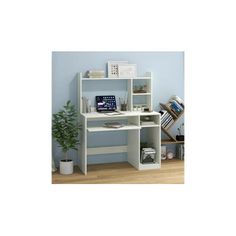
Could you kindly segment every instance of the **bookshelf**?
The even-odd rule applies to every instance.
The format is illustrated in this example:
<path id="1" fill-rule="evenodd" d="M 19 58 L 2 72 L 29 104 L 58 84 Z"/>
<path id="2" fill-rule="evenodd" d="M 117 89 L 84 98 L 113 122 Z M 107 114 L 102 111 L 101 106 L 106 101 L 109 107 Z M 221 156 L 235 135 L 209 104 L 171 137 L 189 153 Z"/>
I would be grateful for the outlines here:
<path id="1" fill-rule="evenodd" d="M 160 107 L 165 110 L 171 115 L 173 119 L 173 123 L 170 124 L 170 125 L 165 128 L 162 126 L 161 125 L 161 130 L 170 138 L 167 140 L 161 140 L 161 143 L 162 145 L 167 144 L 184 144 L 184 141 L 180 141 L 176 140 L 176 139 L 172 134 L 171 135 L 169 131 L 171 127 L 175 124 L 184 113 L 184 110 L 177 115 L 176 113 L 172 111 L 168 105 L 163 103 L 160 103 Z"/>

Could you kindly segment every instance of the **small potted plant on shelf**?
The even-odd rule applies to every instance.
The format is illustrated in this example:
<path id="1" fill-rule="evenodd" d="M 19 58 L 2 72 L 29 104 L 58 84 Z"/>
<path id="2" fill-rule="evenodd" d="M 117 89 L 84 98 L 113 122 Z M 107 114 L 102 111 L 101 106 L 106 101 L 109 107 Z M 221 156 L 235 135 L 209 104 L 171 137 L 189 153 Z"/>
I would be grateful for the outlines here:
<path id="1" fill-rule="evenodd" d="M 176 135 L 176 140 L 179 141 L 184 141 L 184 134 L 183 136 L 184 130 L 183 132 L 184 127 L 184 123 L 182 123 L 179 127 L 178 129 L 179 135 Z"/>
<path id="2" fill-rule="evenodd" d="M 57 113 L 53 114 L 52 125 L 52 135 L 53 137 L 58 143 L 61 148 L 64 155 L 65 159 L 61 160 L 60 163 L 60 173 L 65 175 L 74 173 L 73 172 L 73 161 L 70 159 L 68 159 L 68 151 L 71 149 L 77 150 L 77 146 L 79 143 L 79 137 L 78 139 L 79 131 L 79 127 L 77 119 L 77 112 L 75 109 L 74 105 L 72 105 L 71 101 L 68 101 L 65 106 L 62 107 L 64 108 Z"/>

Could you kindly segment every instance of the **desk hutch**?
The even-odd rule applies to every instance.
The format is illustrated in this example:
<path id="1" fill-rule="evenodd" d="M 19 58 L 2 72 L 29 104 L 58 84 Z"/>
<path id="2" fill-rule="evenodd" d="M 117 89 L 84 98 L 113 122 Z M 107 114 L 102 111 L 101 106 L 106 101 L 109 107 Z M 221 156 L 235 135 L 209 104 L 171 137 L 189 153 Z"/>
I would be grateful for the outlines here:
<path id="1" fill-rule="evenodd" d="M 148 72 L 145 76 L 132 78 L 86 78 L 82 76 L 82 73 L 78 73 L 77 77 L 78 89 L 78 101 L 79 121 L 82 123 L 80 143 L 80 147 L 78 152 L 79 158 L 79 166 L 82 172 L 86 175 L 87 171 L 88 156 L 93 155 L 104 154 L 127 153 L 127 160 L 135 169 L 140 170 L 157 169 L 161 167 L 161 152 L 160 148 L 161 144 L 161 134 L 160 113 L 154 111 L 150 112 L 145 112 L 137 111 L 135 107 L 135 97 L 142 96 L 145 101 L 145 105 L 151 110 L 153 110 L 152 97 L 152 73 Z M 88 87 L 94 87 L 95 83 L 99 83 L 106 80 L 106 84 L 113 82 L 115 80 L 126 84 L 126 91 L 128 99 L 128 111 L 121 112 L 122 114 L 110 116 L 106 114 L 94 112 L 94 107 L 92 113 L 82 113 L 83 109 L 83 104 L 82 99 L 84 92 L 85 83 L 90 83 Z M 98 134 L 100 132 L 114 132 L 114 133 L 120 131 L 127 133 L 127 141 L 126 145 L 118 146 L 119 145 L 96 147 L 90 147 L 88 140 L 88 133 Z M 142 132 L 145 132 L 146 141 L 156 150 L 155 161 L 154 163 L 148 163 L 142 164 L 140 161 L 140 142 L 142 142 Z M 147 91 L 144 93 L 134 93 L 134 86 L 139 81 L 146 83 Z M 108 121 L 120 121 L 125 125 L 120 128 L 107 128 L 103 126 L 103 123 Z M 142 124 L 141 120 L 143 116 L 150 116 L 153 122 L 152 124 Z"/>

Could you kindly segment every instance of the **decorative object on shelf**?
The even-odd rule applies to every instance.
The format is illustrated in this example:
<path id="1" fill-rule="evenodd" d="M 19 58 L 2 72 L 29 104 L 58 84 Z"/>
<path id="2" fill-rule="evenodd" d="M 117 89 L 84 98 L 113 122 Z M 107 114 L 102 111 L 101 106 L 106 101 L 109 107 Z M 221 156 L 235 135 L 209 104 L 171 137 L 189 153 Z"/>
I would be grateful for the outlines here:
<path id="1" fill-rule="evenodd" d="M 184 123 L 182 123 L 179 127 L 178 129 L 179 135 L 176 135 L 176 140 L 180 141 L 184 141 L 184 134 L 183 136 L 184 130 L 183 131 L 184 127 Z"/>
<path id="2" fill-rule="evenodd" d="M 137 74 L 136 76 L 136 64 L 120 64 L 118 67 L 118 73 L 120 78 L 136 78 Z"/>
<path id="3" fill-rule="evenodd" d="M 152 116 L 142 116 L 140 120 L 140 124 L 143 125 L 154 125 L 155 123 L 152 118 Z"/>
<path id="4" fill-rule="evenodd" d="M 166 156 L 167 150 L 166 146 L 161 146 L 161 160 L 166 160 Z"/>
<path id="5" fill-rule="evenodd" d="M 142 112 L 152 112 L 152 109 L 151 111 L 149 107 L 142 107 Z"/>
<path id="6" fill-rule="evenodd" d="M 136 104 L 138 105 L 134 105 L 133 107 L 133 111 L 137 111 L 141 112 L 142 110 L 142 105 Z"/>
<path id="7" fill-rule="evenodd" d="M 113 78 L 119 77 L 119 65 L 128 64 L 128 61 L 109 61 L 108 64 L 108 77 Z"/>
<path id="8" fill-rule="evenodd" d="M 121 103 L 120 107 L 121 111 L 127 111 L 127 103 Z"/>
<path id="9" fill-rule="evenodd" d="M 141 160 L 140 160 L 142 164 L 144 164 L 155 163 L 155 159 L 156 151 L 154 148 L 142 148 L 141 156 Z"/>
<path id="10" fill-rule="evenodd" d="M 133 93 L 147 93 L 147 85 L 139 85 L 141 86 L 135 85 L 133 91 Z"/>
<path id="11" fill-rule="evenodd" d="M 87 76 L 90 78 L 104 78 L 105 77 L 105 73 L 104 70 L 91 70 L 87 71 Z"/>
<path id="12" fill-rule="evenodd" d="M 170 159 L 169 160 L 174 158 L 174 154 L 171 152 L 167 152 L 166 157 L 168 158 L 166 159 Z"/>
<path id="13" fill-rule="evenodd" d="M 127 95 L 126 93 L 124 99 L 120 97 L 119 96 L 119 100 L 120 110 L 123 111 L 127 111 L 128 107 L 128 102 Z"/>
<path id="14" fill-rule="evenodd" d="M 79 139 L 78 137 L 79 133 L 79 129 L 80 127 L 77 121 L 77 112 L 75 109 L 74 105 L 72 105 L 71 101 L 68 101 L 65 106 L 62 107 L 64 108 L 57 113 L 53 114 L 52 125 L 52 135 L 55 140 L 59 143 L 59 148 L 60 146 L 65 157 L 65 159 L 61 160 L 60 163 L 60 173 L 65 175 L 74 173 L 73 172 L 73 161 L 70 159 L 68 159 L 68 151 L 71 149 L 77 150 L 77 146 L 79 143 Z"/>

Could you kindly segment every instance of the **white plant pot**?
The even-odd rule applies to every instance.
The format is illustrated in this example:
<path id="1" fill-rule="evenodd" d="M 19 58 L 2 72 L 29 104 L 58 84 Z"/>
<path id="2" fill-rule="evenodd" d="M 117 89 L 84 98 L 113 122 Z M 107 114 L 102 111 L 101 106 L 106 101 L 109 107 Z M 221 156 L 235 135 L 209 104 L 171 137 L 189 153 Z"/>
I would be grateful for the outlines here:
<path id="1" fill-rule="evenodd" d="M 71 160 L 61 160 L 60 163 L 60 174 L 65 175 L 73 174 L 73 161 Z"/>

